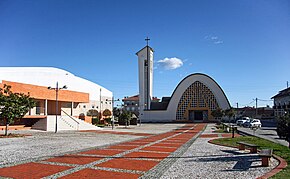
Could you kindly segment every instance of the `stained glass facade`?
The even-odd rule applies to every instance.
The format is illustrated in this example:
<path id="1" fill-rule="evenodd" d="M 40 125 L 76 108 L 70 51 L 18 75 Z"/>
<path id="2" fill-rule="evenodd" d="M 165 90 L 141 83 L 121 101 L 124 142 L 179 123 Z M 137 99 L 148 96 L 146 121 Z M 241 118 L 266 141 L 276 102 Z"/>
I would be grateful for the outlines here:
<path id="1" fill-rule="evenodd" d="M 183 94 L 178 104 L 178 106 L 176 114 L 176 120 L 189 120 L 189 113 L 190 111 L 199 110 L 206 110 L 209 115 L 211 111 L 216 109 L 220 107 L 219 106 L 215 97 L 212 91 L 205 85 L 199 81 L 196 81 L 188 87 Z M 205 117 L 208 118 L 208 116 Z"/>

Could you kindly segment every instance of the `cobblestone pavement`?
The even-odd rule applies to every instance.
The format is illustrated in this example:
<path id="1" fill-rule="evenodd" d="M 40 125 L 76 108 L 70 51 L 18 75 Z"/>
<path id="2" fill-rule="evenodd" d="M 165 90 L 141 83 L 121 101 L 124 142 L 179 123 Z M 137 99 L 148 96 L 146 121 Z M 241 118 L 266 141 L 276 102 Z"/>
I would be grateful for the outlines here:
<path id="1" fill-rule="evenodd" d="M 128 142 L 123 142 L 118 144 L 88 149 L 74 153 L 70 153 L 55 157 L 44 157 L 34 160 L 18 163 L 9 163 L 0 167 L 0 177 L 19 178 L 57 178 L 61 177 L 66 178 L 102 178 L 106 177 L 117 178 L 137 178 L 147 173 L 150 169 L 162 166 L 165 170 L 168 168 L 158 164 L 166 158 L 171 157 L 171 154 L 174 153 L 182 148 L 195 136 L 202 130 L 205 124 L 189 124 L 169 132 L 160 134 L 147 136 L 146 137 Z"/>
<path id="2" fill-rule="evenodd" d="M 94 142 L 95 147 L 78 149 L 74 149 L 75 153 L 70 151 L 57 156 L 50 156 L 35 158 L 28 160 L 10 162 L 0 165 L 0 177 L 17 178 L 115 178 L 199 178 L 255 178 L 264 174 L 272 169 L 278 162 L 273 160 L 270 167 L 260 167 L 261 162 L 255 154 L 240 153 L 236 149 L 209 144 L 208 140 L 214 137 L 222 137 L 224 135 L 212 134 L 212 125 L 209 125 L 202 134 L 205 124 L 183 124 L 175 127 L 171 126 L 174 130 L 165 132 L 165 127 L 162 131 L 165 133 L 150 135 L 150 129 L 146 133 L 140 134 L 137 129 L 130 135 L 128 131 L 112 131 L 106 130 L 79 133 L 83 135 L 97 135 L 119 136 L 120 141 L 116 144 L 116 140 L 112 140 L 113 145 L 109 143 L 98 145 Z M 66 135 L 69 140 L 67 133 L 61 133 L 57 135 Z M 121 137 L 127 138 L 122 142 Z M 51 134 L 51 137 L 56 137 L 55 135 Z"/>
<path id="3" fill-rule="evenodd" d="M 208 143 L 209 140 L 212 139 L 212 134 L 211 136 L 213 125 L 208 125 L 205 131 L 171 167 L 163 174 L 161 178 L 225 178 L 240 178 L 245 179 L 256 178 L 261 176 L 275 168 L 279 163 L 276 159 L 272 158 L 269 167 L 261 167 L 261 160 L 258 154 L 250 154 L 247 152 L 241 152 L 237 149 L 233 148 L 220 146 Z"/>
<path id="4" fill-rule="evenodd" d="M 48 157 L 60 155 L 86 149 L 106 146 L 126 141 L 140 138 L 148 136 L 148 134 L 158 134 L 170 131 L 179 127 L 183 126 L 185 124 L 143 124 L 140 126 L 132 125 L 127 128 L 123 127 L 117 127 L 113 130 L 109 127 L 104 128 L 104 130 L 92 131 L 85 131 L 81 132 L 73 131 L 61 131 L 57 133 L 52 132 L 48 132 L 36 130 L 29 130 L 9 131 L 10 133 L 17 134 L 26 134 L 31 136 L 20 138 L 0 138 L 0 168 L 7 164 L 19 163 L 23 162 L 32 161 L 42 157 Z M 0 135 L 2 132 L 4 135 L 4 131 L 0 131 Z"/>

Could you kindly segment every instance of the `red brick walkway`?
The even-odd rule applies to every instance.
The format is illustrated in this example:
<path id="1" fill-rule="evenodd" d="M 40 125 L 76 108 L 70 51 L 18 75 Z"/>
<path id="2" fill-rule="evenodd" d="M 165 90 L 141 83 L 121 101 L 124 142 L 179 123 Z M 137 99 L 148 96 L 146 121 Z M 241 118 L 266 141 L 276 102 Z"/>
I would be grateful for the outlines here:
<path id="1" fill-rule="evenodd" d="M 50 158 L 46 160 L 32 162 L 9 167 L 4 168 L 0 168 L 0 177 L 19 178 L 24 179 L 41 178 L 45 177 L 49 178 L 53 177 L 66 178 L 125 178 L 137 178 L 141 176 L 146 172 L 158 164 L 181 146 L 199 133 L 205 126 L 205 124 L 188 124 L 173 131 L 157 135 L 151 135 L 146 138 L 139 139 L 132 141 L 106 147 L 99 149 L 85 151 L 74 154 L 67 155 Z"/>

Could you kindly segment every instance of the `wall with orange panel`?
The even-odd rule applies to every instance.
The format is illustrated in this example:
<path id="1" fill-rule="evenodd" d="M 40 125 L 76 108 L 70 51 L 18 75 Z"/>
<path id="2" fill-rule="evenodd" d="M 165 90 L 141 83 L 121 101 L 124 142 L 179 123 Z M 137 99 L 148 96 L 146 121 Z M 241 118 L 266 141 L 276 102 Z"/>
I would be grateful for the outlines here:
<path id="1" fill-rule="evenodd" d="M 47 87 L 34 85 L 21 83 L 15 82 L 5 81 L 3 80 L 1 84 L 0 82 L 0 87 L 3 88 L 4 84 L 10 85 L 11 87 L 11 91 L 14 92 L 27 94 L 29 93 L 31 97 L 35 98 L 36 99 L 42 99 L 55 100 L 56 98 L 56 91 L 47 89 Z M 77 102 L 84 103 L 88 103 L 89 101 L 89 94 L 87 93 L 81 92 L 71 91 L 68 89 L 58 90 L 58 100 L 60 101 Z"/>

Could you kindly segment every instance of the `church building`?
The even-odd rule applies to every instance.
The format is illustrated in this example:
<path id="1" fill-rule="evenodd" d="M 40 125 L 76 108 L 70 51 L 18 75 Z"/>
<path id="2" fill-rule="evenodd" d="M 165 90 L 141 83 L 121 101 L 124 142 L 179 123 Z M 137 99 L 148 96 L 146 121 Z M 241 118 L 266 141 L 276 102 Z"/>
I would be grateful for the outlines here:
<path id="1" fill-rule="evenodd" d="M 210 113 L 219 108 L 224 110 L 230 108 L 229 102 L 224 92 L 215 80 L 206 74 L 196 73 L 190 75 L 186 77 L 179 83 L 170 97 L 163 97 L 160 102 L 156 102 L 152 101 L 153 95 L 153 58 L 154 50 L 148 44 L 135 54 L 138 56 L 139 84 L 139 106 L 140 110 L 139 119 L 143 122 L 209 122 L 217 120 Z M 147 42 L 150 39 L 146 38 Z"/>

